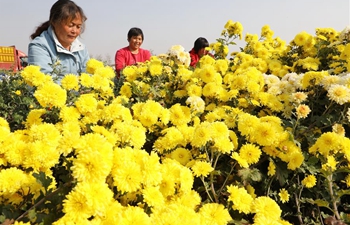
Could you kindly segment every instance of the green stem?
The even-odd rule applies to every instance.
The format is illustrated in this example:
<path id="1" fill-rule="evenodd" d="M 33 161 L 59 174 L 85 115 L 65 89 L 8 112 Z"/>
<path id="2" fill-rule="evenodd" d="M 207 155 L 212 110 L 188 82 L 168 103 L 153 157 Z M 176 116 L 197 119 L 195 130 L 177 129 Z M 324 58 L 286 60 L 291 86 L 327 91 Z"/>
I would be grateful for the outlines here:
<path id="1" fill-rule="evenodd" d="M 340 220 L 341 218 L 338 211 L 337 207 L 337 203 L 335 198 L 334 195 L 332 181 L 332 175 L 334 174 L 330 174 L 327 178 L 329 191 L 331 197 L 333 208 L 333 210 L 337 220 Z"/>
<path id="2" fill-rule="evenodd" d="M 210 175 L 210 181 L 211 191 L 215 200 L 216 203 L 218 203 L 218 199 L 217 194 L 215 190 L 214 183 L 214 175 L 213 171 Z M 221 154 L 219 153 L 216 157 L 216 158 L 213 165 L 214 171 L 216 167 L 220 156 Z"/>
<path id="3" fill-rule="evenodd" d="M 65 187 L 69 186 L 72 182 L 71 181 L 67 183 L 66 183 L 62 186 L 57 189 L 51 193 L 44 197 L 39 201 L 31 207 L 21 215 L 18 217 L 17 217 L 15 221 L 18 221 L 24 217 L 29 213 L 29 211 L 35 208 L 44 202 L 52 196 L 56 194 L 58 192 Z"/>
<path id="4" fill-rule="evenodd" d="M 327 107 L 325 111 L 323 112 L 321 116 L 324 116 L 328 111 L 330 109 L 334 102 L 332 100 L 329 105 Z"/>
<path id="5" fill-rule="evenodd" d="M 296 204 L 297 208 L 297 216 L 299 220 L 299 224 L 303 224 L 302 214 L 300 208 L 300 204 L 299 199 L 301 198 L 301 194 L 303 189 L 303 185 L 299 192 L 299 194 L 295 193 L 294 194 Z M 300 183 L 299 176 L 297 177 L 298 183 L 299 185 Z"/>
<path id="6" fill-rule="evenodd" d="M 208 189 L 204 180 L 204 178 L 202 175 L 200 178 L 203 184 L 207 194 L 211 202 L 214 202 L 210 194 Z"/>
<path id="7" fill-rule="evenodd" d="M 227 174 L 226 178 L 221 187 L 219 190 L 218 195 L 221 195 L 221 193 L 223 189 L 226 185 L 227 181 L 228 181 L 229 177 L 233 171 L 236 164 L 236 162 L 231 168 L 229 173 Z"/>

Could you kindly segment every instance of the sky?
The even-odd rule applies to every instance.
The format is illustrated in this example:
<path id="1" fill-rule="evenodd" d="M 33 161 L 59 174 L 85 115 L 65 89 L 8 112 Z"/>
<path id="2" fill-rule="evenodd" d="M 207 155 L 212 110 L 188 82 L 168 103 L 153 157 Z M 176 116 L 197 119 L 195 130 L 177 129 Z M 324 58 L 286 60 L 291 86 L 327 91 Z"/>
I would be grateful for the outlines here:
<path id="1" fill-rule="evenodd" d="M 314 36 L 316 28 L 332 28 L 341 32 L 346 26 L 350 25 L 350 0 L 207 0 L 135 0 L 131 1 L 111 0 L 74 0 L 84 11 L 87 17 L 86 28 L 80 39 L 86 46 L 91 57 L 107 61 L 114 62 L 115 52 L 120 48 L 127 46 L 127 33 L 131 27 L 138 27 L 142 29 L 144 34 L 144 41 L 141 47 L 149 50 L 156 55 L 167 52 L 172 45 L 182 45 L 186 51 L 190 51 L 197 37 L 204 37 L 211 43 L 216 42 L 228 20 L 241 23 L 243 27 L 243 40 L 235 40 L 237 45 L 229 49 L 232 51 L 244 46 L 244 37 L 247 33 L 260 35 L 263 25 L 269 25 L 274 32 L 274 37 L 279 37 L 289 43 L 299 32 L 306 31 Z M 57 0 L 0 0 L 0 46 L 14 45 L 19 49 L 26 53 L 28 52 L 29 37 L 40 24 L 48 20 L 50 8 Z"/>

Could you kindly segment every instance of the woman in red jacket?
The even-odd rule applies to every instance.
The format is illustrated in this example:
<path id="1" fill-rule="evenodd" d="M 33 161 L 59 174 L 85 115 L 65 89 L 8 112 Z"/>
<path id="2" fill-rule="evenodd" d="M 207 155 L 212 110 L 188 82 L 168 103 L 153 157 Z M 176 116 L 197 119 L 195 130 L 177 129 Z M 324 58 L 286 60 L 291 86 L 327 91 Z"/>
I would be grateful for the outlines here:
<path id="1" fill-rule="evenodd" d="M 190 66 L 195 67 L 197 63 L 203 55 L 210 54 L 212 57 L 212 54 L 208 53 L 208 51 L 204 49 L 207 47 L 209 47 L 209 43 L 206 38 L 200 37 L 199 38 L 198 37 L 194 43 L 194 46 L 189 53 L 191 58 L 191 61 Z"/>
<path id="2" fill-rule="evenodd" d="M 129 43 L 129 45 L 125 47 L 118 50 L 117 51 L 115 55 L 115 65 L 116 71 L 119 77 L 119 75 L 121 70 L 125 67 L 131 65 L 135 65 L 140 62 L 144 62 L 150 59 L 151 55 L 150 51 L 140 48 L 143 42 L 144 38 L 144 37 L 143 33 L 141 29 L 136 27 L 132 27 L 129 31 L 127 35 L 127 39 Z"/>

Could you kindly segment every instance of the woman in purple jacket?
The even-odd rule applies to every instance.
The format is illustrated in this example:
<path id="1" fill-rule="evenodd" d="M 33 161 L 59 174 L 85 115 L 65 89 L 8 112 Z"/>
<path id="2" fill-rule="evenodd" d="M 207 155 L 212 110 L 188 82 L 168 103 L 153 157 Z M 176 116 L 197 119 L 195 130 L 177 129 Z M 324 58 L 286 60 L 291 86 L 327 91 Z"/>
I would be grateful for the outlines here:
<path id="1" fill-rule="evenodd" d="M 140 62 L 144 62 L 150 59 L 151 55 L 150 51 L 140 48 L 143 42 L 144 38 L 144 37 L 143 33 L 141 29 L 136 27 L 132 27 L 129 31 L 127 35 L 127 39 L 129 43 L 129 45 L 125 47 L 118 50 L 115 55 L 115 65 L 116 71 L 119 77 L 119 75 L 121 70 L 125 67 L 131 65 L 135 65 Z"/>

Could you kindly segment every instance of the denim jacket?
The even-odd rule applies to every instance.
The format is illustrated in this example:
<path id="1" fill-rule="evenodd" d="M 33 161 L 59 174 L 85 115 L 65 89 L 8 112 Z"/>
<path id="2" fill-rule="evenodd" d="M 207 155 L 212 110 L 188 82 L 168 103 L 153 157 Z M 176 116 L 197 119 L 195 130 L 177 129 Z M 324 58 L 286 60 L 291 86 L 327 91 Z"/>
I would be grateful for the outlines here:
<path id="1" fill-rule="evenodd" d="M 61 70 L 61 73 L 56 75 L 62 76 L 66 74 L 79 74 L 86 71 L 86 64 L 89 59 L 89 55 L 87 50 L 84 44 L 77 39 L 72 43 L 70 51 L 66 50 L 59 42 L 51 26 L 47 30 L 42 32 L 40 36 L 37 37 L 29 43 L 28 50 L 28 64 L 40 66 L 42 72 L 46 74 L 52 74 L 53 70 L 52 65 L 57 64 L 59 60 L 60 65 L 57 69 Z"/>

